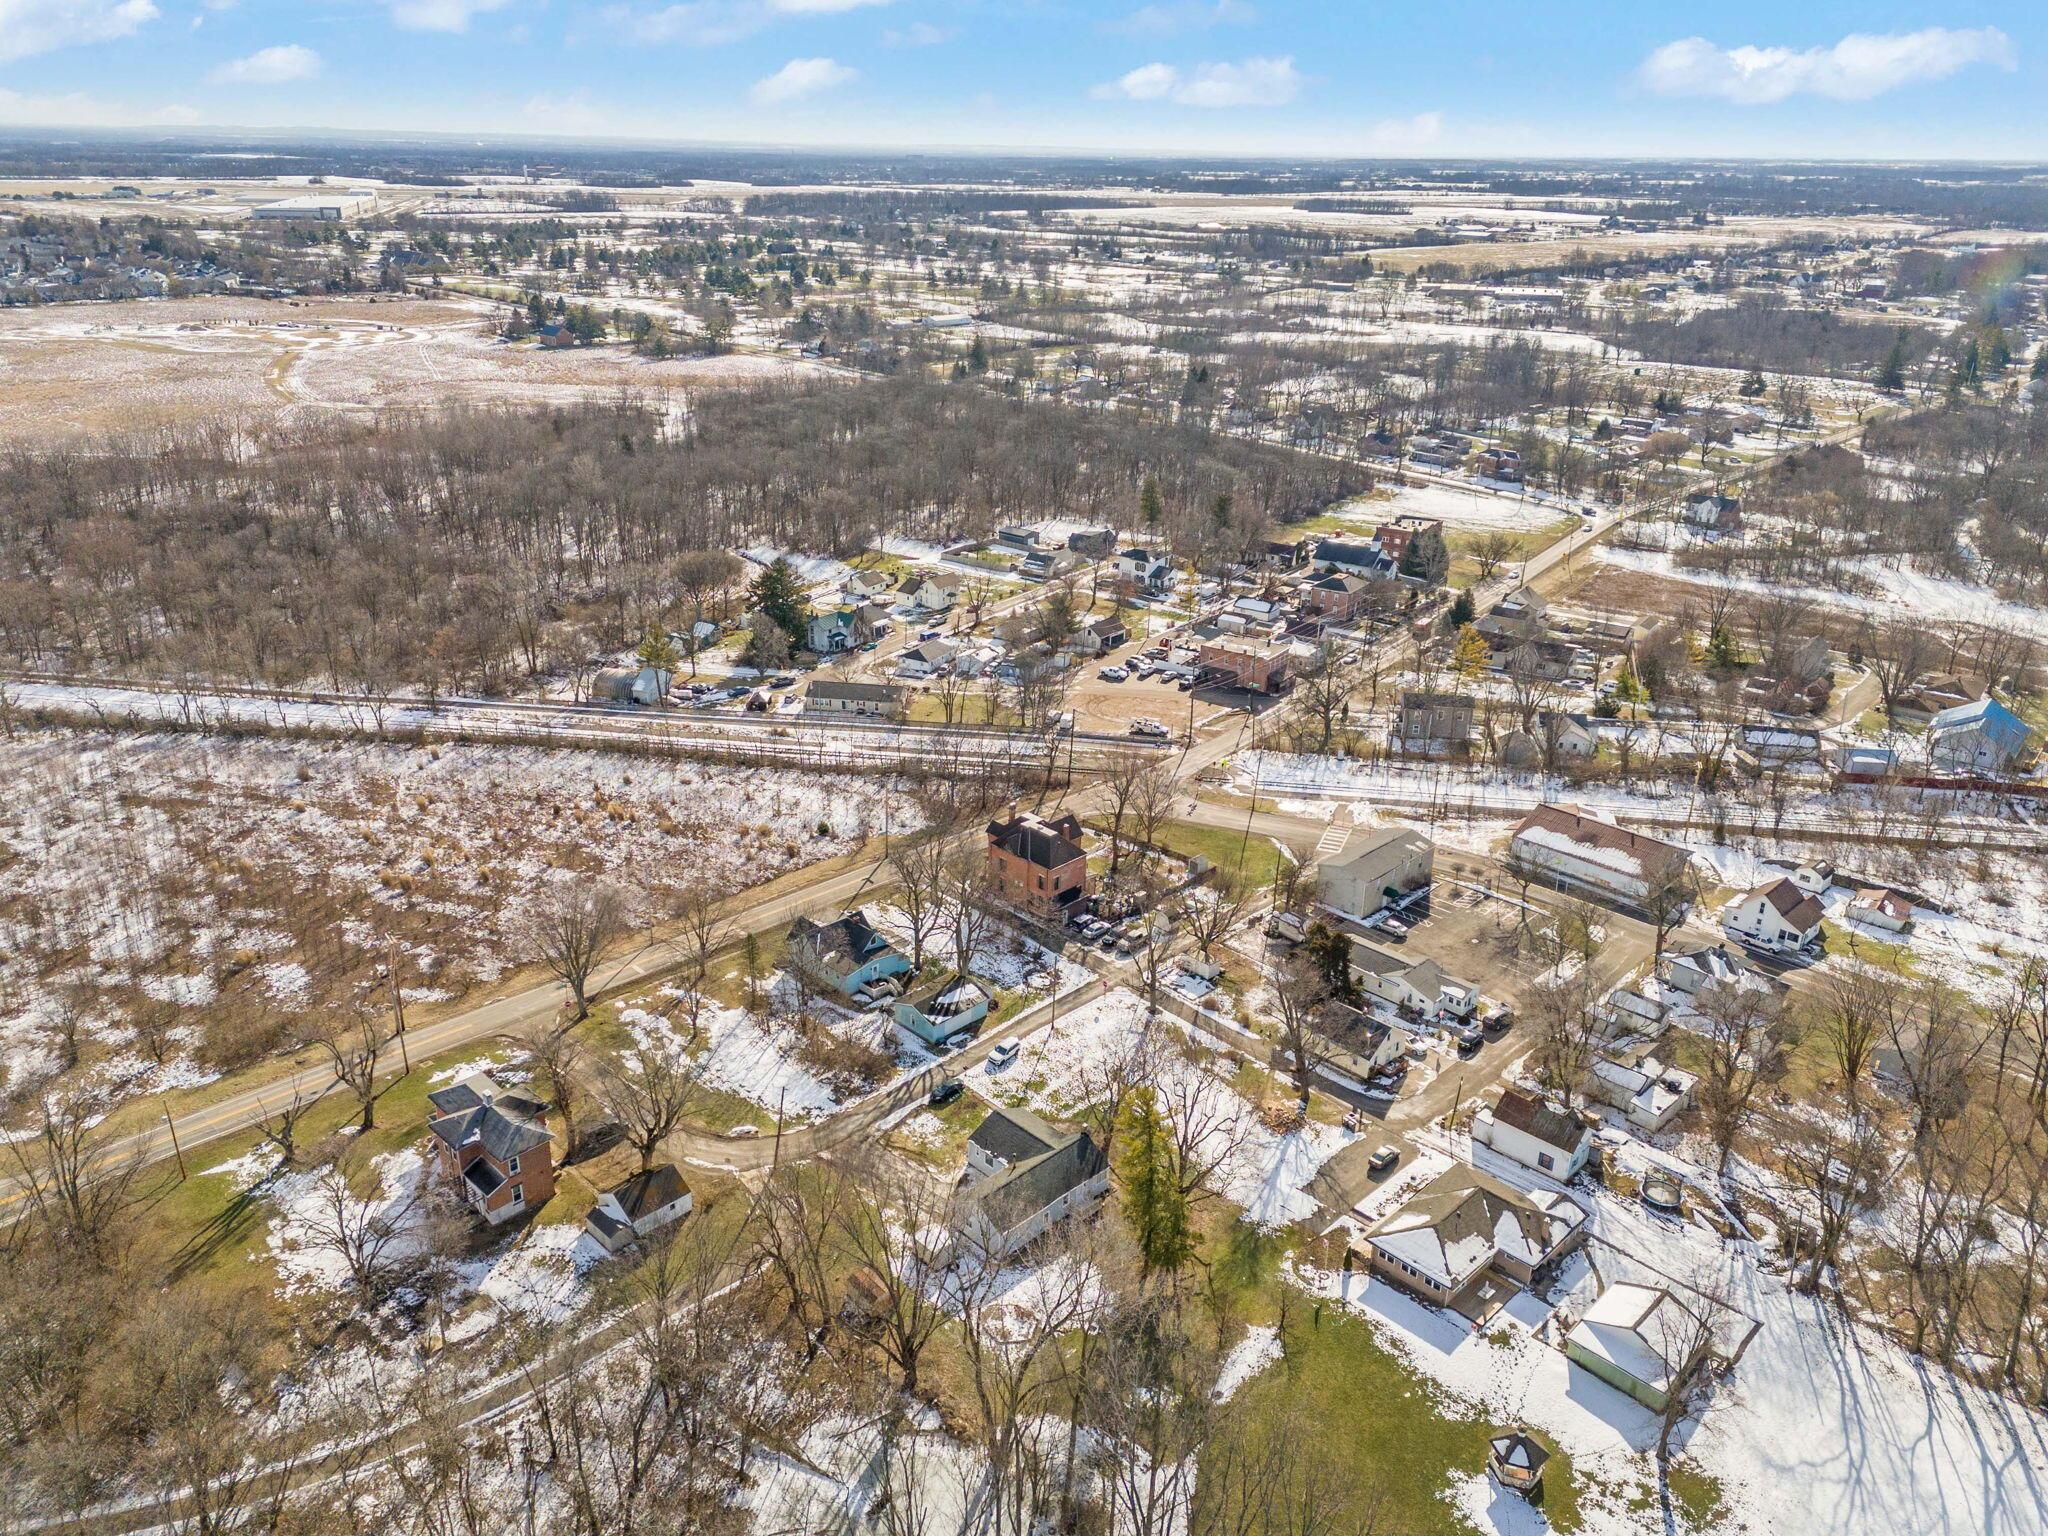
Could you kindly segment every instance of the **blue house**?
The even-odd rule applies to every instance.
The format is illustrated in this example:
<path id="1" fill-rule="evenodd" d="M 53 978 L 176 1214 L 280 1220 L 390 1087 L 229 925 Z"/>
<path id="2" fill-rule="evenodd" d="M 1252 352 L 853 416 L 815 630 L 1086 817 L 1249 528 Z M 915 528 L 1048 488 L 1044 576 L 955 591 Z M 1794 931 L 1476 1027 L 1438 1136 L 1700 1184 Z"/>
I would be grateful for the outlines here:
<path id="1" fill-rule="evenodd" d="M 931 985 L 896 1002 L 894 1013 L 896 1023 L 935 1046 L 952 1035 L 980 1024 L 988 1017 L 992 1001 L 991 994 L 977 980 L 952 971 Z"/>
<path id="2" fill-rule="evenodd" d="M 827 612 L 815 613 L 809 621 L 806 637 L 807 648 L 820 655 L 832 655 L 851 649 L 856 642 L 856 609 L 841 608 Z"/>
<path id="3" fill-rule="evenodd" d="M 910 962 L 867 922 L 863 910 L 857 908 L 829 924 L 820 924 L 799 915 L 787 930 L 786 943 L 792 963 L 803 968 L 811 977 L 830 983 L 849 998 L 878 981 L 910 972 Z"/>
<path id="4" fill-rule="evenodd" d="M 1996 700 L 1988 697 L 1942 710 L 1931 718 L 1927 730 L 1928 763 L 1937 770 L 1953 773 L 2002 773 L 2024 752 L 2029 732 L 2025 722 Z"/>

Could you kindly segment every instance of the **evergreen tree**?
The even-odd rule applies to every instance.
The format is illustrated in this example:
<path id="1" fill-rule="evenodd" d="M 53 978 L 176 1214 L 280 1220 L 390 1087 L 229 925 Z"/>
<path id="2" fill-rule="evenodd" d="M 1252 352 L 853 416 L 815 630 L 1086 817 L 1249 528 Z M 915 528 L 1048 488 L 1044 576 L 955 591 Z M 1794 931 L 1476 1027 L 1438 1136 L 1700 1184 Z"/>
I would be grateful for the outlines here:
<path id="1" fill-rule="evenodd" d="M 1149 532 L 1157 532 L 1163 521 L 1163 499 L 1155 476 L 1147 475 L 1141 486 L 1140 499 L 1140 518 L 1142 526 Z"/>
<path id="2" fill-rule="evenodd" d="M 1739 394 L 1746 398 L 1759 398 L 1767 392 L 1768 385 L 1760 366 L 1754 364 L 1739 390 Z"/>
<path id="3" fill-rule="evenodd" d="M 987 372 L 989 365 L 989 355 L 983 338 L 978 335 L 973 340 L 967 360 L 967 365 L 970 372 L 978 374 Z"/>
<path id="4" fill-rule="evenodd" d="M 1328 988 L 1331 996 L 1338 1001 L 1357 1006 L 1361 996 L 1350 968 L 1351 946 L 1347 936 L 1323 923 L 1315 922 L 1309 926 L 1302 949 Z"/>
<path id="5" fill-rule="evenodd" d="M 2037 354 L 2031 370 L 2031 378 L 2038 380 L 2048 379 L 2048 346 L 2043 346 Z"/>
<path id="6" fill-rule="evenodd" d="M 1709 638 L 1707 655 L 1710 666 L 1716 670 L 1731 671 L 1740 667 L 1742 659 L 1738 643 L 1730 629 L 1724 625 L 1715 627 Z"/>
<path id="7" fill-rule="evenodd" d="M 649 624 L 638 648 L 638 658 L 642 666 L 671 674 L 677 669 L 680 659 L 678 651 L 665 629 L 655 624 Z"/>
<path id="8" fill-rule="evenodd" d="M 1177 1271 L 1193 1255 L 1194 1237 L 1188 1202 L 1179 1185 L 1172 1133 L 1152 1087 L 1142 1086 L 1132 1093 L 1120 1113 L 1116 1140 L 1123 1211 L 1134 1235 L 1146 1273 Z"/>
<path id="9" fill-rule="evenodd" d="M 1908 331 L 1901 326 L 1895 336 L 1893 344 L 1879 370 L 1876 386 L 1880 391 L 1895 393 L 1901 392 L 1905 389 L 1906 376 Z"/>
<path id="10" fill-rule="evenodd" d="M 810 608 L 805 593 L 788 561 L 778 556 L 751 584 L 748 593 L 753 606 L 772 621 L 794 642 L 806 638 Z"/>
<path id="11" fill-rule="evenodd" d="M 1476 615 L 1476 607 L 1469 589 L 1461 589 L 1454 598 L 1450 608 L 1450 620 L 1455 625 L 1461 627 L 1471 624 Z"/>

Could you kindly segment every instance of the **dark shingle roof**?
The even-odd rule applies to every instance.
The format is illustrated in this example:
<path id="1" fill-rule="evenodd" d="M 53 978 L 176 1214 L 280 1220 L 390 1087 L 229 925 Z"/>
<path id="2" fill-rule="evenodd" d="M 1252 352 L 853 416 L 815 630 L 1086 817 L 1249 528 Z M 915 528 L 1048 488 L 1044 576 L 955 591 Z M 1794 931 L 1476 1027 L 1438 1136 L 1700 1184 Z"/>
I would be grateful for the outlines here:
<path id="1" fill-rule="evenodd" d="M 608 1192 L 615 1198 L 629 1220 L 638 1222 L 689 1194 L 689 1188 L 677 1168 L 669 1164 L 663 1164 L 635 1175 Z"/>
<path id="2" fill-rule="evenodd" d="M 477 1142 L 488 1157 L 501 1164 L 531 1149 L 547 1144 L 552 1138 L 545 1125 L 538 1120 L 535 1101 L 510 1096 L 431 1121 L 429 1131 L 452 1150 Z"/>
<path id="3" fill-rule="evenodd" d="M 1826 913 L 1821 903 L 1788 879 L 1780 878 L 1752 893 L 1761 895 L 1789 926 L 1803 930 L 1819 925 Z"/>
<path id="4" fill-rule="evenodd" d="M 969 1194 L 997 1229 L 1006 1233 L 1015 1230 L 1063 1195 L 1088 1183 L 1107 1168 L 1107 1160 L 1087 1132 L 1076 1132 L 1042 1155 L 1011 1167 L 974 1188 Z"/>
<path id="5" fill-rule="evenodd" d="M 1042 1156 L 1060 1143 L 1061 1136 L 1035 1114 L 1023 1108 L 996 1108 L 988 1115 L 970 1136 L 970 1144 L 1012 1166 Z"/>
<path id="6" fill-rule="evenodd" d="M 875 930 L 865 917 L 864 909 L 856 908 L 829 924 L 820 924 L 801 916 L 793 920 L 786 937 L 792 945 L 802 942 L 821 958 L 829 958 L 843 963 L 849 970 L 858 968 L 890 948 L 889 941 Z"/>
<path id="7" fill-rule="evenodd" d="M 1513 1088 L 1506 1089 L 1492 1111 L 1495 1121 L 1512 1127 L 1550 1146 L 1569 1152 L 1574 1151 L 1587 1134 L 1587 1128 L 1573 1116 L 1552 1108 L 1534 1096 Z"/>
<path id="8" fill-rule="evenodd" d="M 898 685 L 825 680 L 811 682 L 807 691 L 808 697 L 816 699 L 838 699 L 857 701 L 895 702 L 903 696 L 905 690 Z"/>

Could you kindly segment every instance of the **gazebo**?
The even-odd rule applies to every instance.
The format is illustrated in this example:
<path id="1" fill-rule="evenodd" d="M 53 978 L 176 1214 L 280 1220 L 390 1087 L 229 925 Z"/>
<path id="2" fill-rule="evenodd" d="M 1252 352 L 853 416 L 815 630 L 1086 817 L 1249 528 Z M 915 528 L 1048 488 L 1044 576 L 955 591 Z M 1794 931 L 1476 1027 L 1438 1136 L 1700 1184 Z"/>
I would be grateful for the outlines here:
<path id="1" fill-rule="evenodd" d="M 1489 1447 L 1488 1469 L 1494 1478 L 1505 1487 L 1532 1501 L 1540 1492 L 1543 1467 L 1551 1454 L 1537 1439 L 1518 1428 L 1491 1439 Z"/>

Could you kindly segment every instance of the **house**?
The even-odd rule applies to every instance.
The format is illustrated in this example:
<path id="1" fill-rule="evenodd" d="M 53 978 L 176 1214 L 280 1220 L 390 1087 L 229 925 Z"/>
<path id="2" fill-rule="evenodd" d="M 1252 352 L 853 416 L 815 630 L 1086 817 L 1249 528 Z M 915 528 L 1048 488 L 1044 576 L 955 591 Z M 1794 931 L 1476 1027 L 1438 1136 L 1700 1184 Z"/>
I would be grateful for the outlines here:
<path id="1" fill-rule="evenodd" d="M 1406 827 L 1392 826 L 1373 830 L 1352 829 L 1337 852 L 1321 859 L 1315 868 L 1318 898 L 1338 912 L 1357 917 L 1371 917 L 1389 904 L 1430 884 L 1433 870 L 1433 844 L 1425 833 Z"/>
<path id="2" fill-rule="evenodd" d="M 1308 538 L 1291 539 L 1277 536 L 1263 539 L 1259 553 L 1259 564 L 1266 569 L 1281 572 L 1296 570 L 1307 562 L 1313 541 Z"/>
<path id="3" fill-rule="evenodd" d="M 1473 626 L 1494 649 L 1506 649 L 1520 643 L 1541 638 L 1547 633 L 1547 602 L 1530 588 L 1522 587 L 1504 596 L 1487 613 L 1476 620 Z"/>
<path id="4" fill-rule="evenodd" d="M 1402 443 L 1398 438 L 1383 430 L 1377 430 L 1371 433 L 1362 435 L 1357 439 L 1356 448 L 1359 456 L 1386 460 L 1397 460 L 1402 457 L 1403 451 Z"/>
<path id="5" fill-rule="evenodd" d="M 867 921 L 863 909 L 856 908 L 831 922 L 821 924 L 801 915 L 792 920 L 784 939 L 792 962 L 814 980 L 829 984 L 850 998 L 878 981 L 910 972 L 910 961 Z"/>
<path id="6" fill-rule="evenodd" d="M 1505 448 L 1493 448 L 1482 451 L 1477 457 L 1474 468 L 1481 477 L 1508 484 L 1520 484 L 1525 476 L 1521 456 L 1517 451 Z"/>
<path id="7" fill-rule="evenodd" d="M 1288 685 L 1289 647 L 1279 643 L 1219 638 L 1202 642 L 1197 654 L 1197 661 L 1204 681 L 1216 686 L 1269 694 L 1283 693 Z"/>
<path id="8" fill-rule="evenodd" d="M 957 600 L 962 581 L 961 577 L 952 573 L 935 572 L 922 574 L 910 580 L 905 589 L 911 603 L 918 611 L 928 614 L 943 613 L 951 610 Z"/>
<path id="9" fill-rule="evenodd" d="M 989 822 L 986 828 L 989 870 L 1000 894 L 1011 903 L 1052 917 L 1062 913 L 1088 894 L 1089 882 L 1082 824 L 1071 812 L 1049 821 L 1027 812 L 1005 820 Z"/>
<path id="10" fill-rule="evenodd" d="M 1560 888 L 1610 898 L 1634 905 L 1661 906 L 1684 882 L 1690 871 L 1690 856 L 1682 849 L 1555 804 L 1543 804 L 1523 819 L 1509 842 L 1509 863 L 1519 872 Z"/>
<path id="11" fill-rule="evenodd" d="M 1572 1198 L 1558 1191 L 1521 1191 L 1468 1167 L 1455 1167 L 1440 1175 L 1393 1212 L 1380 1219 L 1351 1244 L 1346 1262 L 1360 1261 L 1372 1273 L 1431 1304 L 1473 1315 L 1483 1303 L 1488 1314 L 1517 1289 L 1546 1279 L 1564 1256 L 1584 1242 L 1587 1214 Z"/>
<path id="12" fill-rule="evenodd" d="M 1324 571 L 1383 580 L 1395 578 L 1399 572 L 1399 562 L 1377 543 L 1322 538 L 1316 545 L 1312 558 L 1314 565 Z"/>
<path id="13" fill-rule="evenodd" d="M 1647 1135 L 1665 1129 L 1690 1103 L 1698 1081 L 1694 1074 L 1664 1065 L 1653 1056 L 1632 1064 L 1605 1055 L 1594 1058 L 1588 1089 L 1589 1096 L 1622 1112 L 1629 1126 Z"/>
<path id="14" fill-rule="evenodd" d="M 1847 780 L 1868 782 L 1887 778 L 1898 771 L 1900 760 L 1898 752 L 1894 748 L 1868 743 L 1847 743 L 1834 746 L 1831 755 L 1832 768 L 1837 775 Z"/>
<path id="15" fill-rule="evenodd" d="M 812 712 L 894 719 L 903 714 L 906 691 L 901 685 L 825 680 L 815 680 L 807 686 L 804 709 Z"/>
<path id="16" fill-rule="evenodd" d="M 1473 1140 L 1519 1163 L 1567 1183 L 1583 1169 L 1590 1155 L 1593 1142 L 1591 1128 L 1577 1117 L 1553 1107 L 1534 1094 L 1512 1086 L 1505 1089 L 1493 1107 L 1478 1111 L 1472 1131 Z"/>
<path id="17" fill-rule="evenodd" d="M 1038 548 L 1037 529 L 1023 525 L 1008 525 L 997 529 L 996 542 L 1009 548 L 1024 551 L 1030 551 Z"/>
<path id="18" fill-rule="evenodd" d="M 1794 867 L 1789 878 L 1802 891 L 1810 895 L 1823 898 L 1833 889 L 1836 870 L 1832 863 L 1824 858 Z"/>
<path id="19" fill-rule="evenodd" d="M 1927 723 L 1944 710 L 1974 702 L 1974 690 L 1962 679 L 1952 674 L 1930 672 L 1921 674 L 1895 701 L 1890 711 L 1893 722 L 1899 724 Z"/>
<path id="20" fill-rule="evenodd" d="M 1741 530 L 1740 499 L 1714 492 L 1692 498 L 1685 503 L 1681 515 L 1684 526 L 1695 534 L 1732 535 Z"/>
<path id="21" fill-rule="evenodd" d="M 1316 1008 L 1311 1023 L 1312 1030 L 1326 1043 L 1327 1051 L 1322 1065 L 1325 1072 L 1360 1085 L 1402 1052 L 1407 1031 L 1398 1035 L 1384 1022 L 1358 1008 L 1330 998 Z"/>
<path id="22" fill-rule="evenodd" d="M 1736 761 L 1747 771 L 1757 774 L 1776 768 L 1810 765 L 1818 768 L 1823 747 L 1819 730 L 1768 724 L 1747 724 L 1741 727 L 1736 746 Z"/>
<path id="23" fill-rule="evenodd" d="M 1392 559 L 1399 574 L 1430 587 L 1440 586 L 1449 575 L 1450 557 L 1441 520 L 1412 514 L 1402 514 L 1376 528 L 1373 541 Z"/>
<path id="24" fill-rule="evenodd" d="M 1309 608 L 1327 623 L 1337 625 L 1348 624 L 1371 604 L 1374 594 L 1383 589 L 1384 583 L 1364 577 L 1340 572 L 1332 572 L 1310 583 L 1304 590 L 1304 598 Z"/>
<path id="25" fill-rule="evenodd" d="M 960 646 L 955 642 L 935 637 L 907 650 L 899 657 L 897 669 L 902 676 L 919 679 L 931 677 L 952 669 L 960 651 Z"/>
<path id="26" fill-rule="evenodd" d="M 479 1072 L 428 1094 L 430 1135 L 438 1168 L 472 1210 L 493 1226 L 546 1204 L 555 1193 L 550 1134 L 545 1122 L 545 1105 L 527 1095 L 500 1087 L 488 1074 Z"/>
<path id="27" fill-rule="evenodd" d="M 821 656 L 840 654 L 853 648 L 858 642 L 858 611 L 850 606 L 812 614 L 806 628 L 806 648 Z"/>
<path id="28" fill-rule="evenodd" d="M 1819 943 L 1824 909 L 1819 901 L 1788 878 L 1780 878 L 1755 888 L 1728 906 L 1723 913 L 1723 929 L 1752 947 L 1781 952 L 1797 952 Z"/>
<path id="29" fill-rule="evenodd" d="M 663 1164 L 636 1174 L 602 1194 L 585 1219 L 585 1231 L 612 1255 L 683 1218 L 693 1208 L 693 1194 L 678 1170 L 672 1164 Z"/>
<path id="30" fill-rule="evenodd" d="M 1087 657 L 1103 655 L 1126 644 L 1129 638 L 1127 629 L 1120 619 L 1106 616 L 1093 619 L 1082 625 L 1075 635 L 1071 647 L 1075 654 Z"/>
<path id="31" fill-rule="evenodd" d="M 1658 962 L 1658 978 L 1666 985 L 1686 998 L 1697 999 L 1712 987 L 1754 986 L 1783 991 L 1783 983 L 1763 975 L 1741 952 L 1722 943 L 1700 943 L 1666 950 Z"/>
<path id="32" fill-rule="evenodd" d="M 1058 1132 L 1030 1111 L 1019 1108 L 993 1109 L 969 1137 L 962 1187 L 964 1211 L 963 1230 L 976 1256 L 995 1261 L 1017 1252 L 1063 1219 L 1095 1210 L 1107 1196 L 1110 1183 L 1109 1162 L 1087 1131 Z"/>
<path id="33" fill-rule="evenodd" d="M 937 1045 L 958 1032 L 978 1026 L 987 1019 L 993 1000 L 992 994 L 976 979 L 958 972 L 951 972 L 897 1001 L 893 1009 L 896 1023 L 931 1045 Z"/>
<path id="34" fill-rule="evenodd" d="M 893 585 L 891 576 L 887 572 L 877 569 L 866 570 L 855 569 L 850 571 L 844 583 L 844 592 L 855 599 L 878 598 L 889 591 Z"/>
<path id="35" fill-rule="evenodd" d="M 1114 529 L 1104 527 L 1076 531 L 1069 534 L 1067 540 L 1068 549 L 1090 560 L 1099 560 L 1107 556 L 1115 549 L 1116 535 Z"/>
<path id="36" fill-rule="evenodd" d="M 1044 582 L 1077 568 L 1081 562 L 1080 557 L 1063 550 L 1036 550 L 1023 556 L 1018 562 L 1017 571 L 1020 576 L 1031 581 Z"/>
<path id="37" fill-rule="evenodd" d="M 1353 937 L 1348 951 L 1352 976 L 1363 993 L 1405 1015 L 1426 1022 L 1469 1013 L 1477 998 L 1473 988 L 1448 978 L 1435 960 L 1424 957 L 1411 957 Z"/>
<path id="38" fill-rule="evenodd" d="M 1957 774 L 2004 774 L 2025 751 L 2029 733 L 2025 722 L 2000 702 L 1988 697 L 1941 710 L 1930 719 L 1926 733 L 1928 762 L 1938 771 Z"/>
<path id="39" fill-rule="evenodd" d="M 1912 903 L 1899 892 L 1886 888 L 1869 888 L 1857 891 L 1848 904 L 1848 915 L 1854 920 L 1895 933 L 1904 934 L 1912 932 L 1914 921 Z"/>
<path id="40" fill-rule="evenodd" d="M 1441 755 L 1463 750 L 1471 740 L 1476 701 L 1469 695 L 1406 691 L 1401 696 L 1392 737 L 1393 745 L 1403 751 L 1416 754 Z"/>
<path id="41" fill-rule="evenodd" d="M 1700 1314 L 1666 1287 L 1621 1282 L 1608 1286 L 1565 1337 L 1565 1352 L 1572 1361 L 1655 1412 L 1662 1412 L 1702 1365 L 1711 1340 Z"/>
<path id="42" fill-rule="evenodd" d="M 1170 589 L 1173 583 L 1172 562 L 1160 553 L 1140 547 L 1131 547 L 1120 552 L 1116 561 L 1116 574 L 1144 591 L 1159 592 Z"/>
<path id="43" fill-rule="evenodd" d="M 1537 716 L 1537 733 L 1540 745 L 1547 748 L 1549 758 L 1590 759 L 1598 754 L 1599 739 L 1592 719 L 1584 714 L 1542 709 Z"/>
<path id="44" fill-rule="evenodd" d="M 562 349 L 574 347 L 577 343 L 576 334 L 563 322 L 551 322 L 541 326 L 536 334 L 539 345 L 546 349 Z"/>

